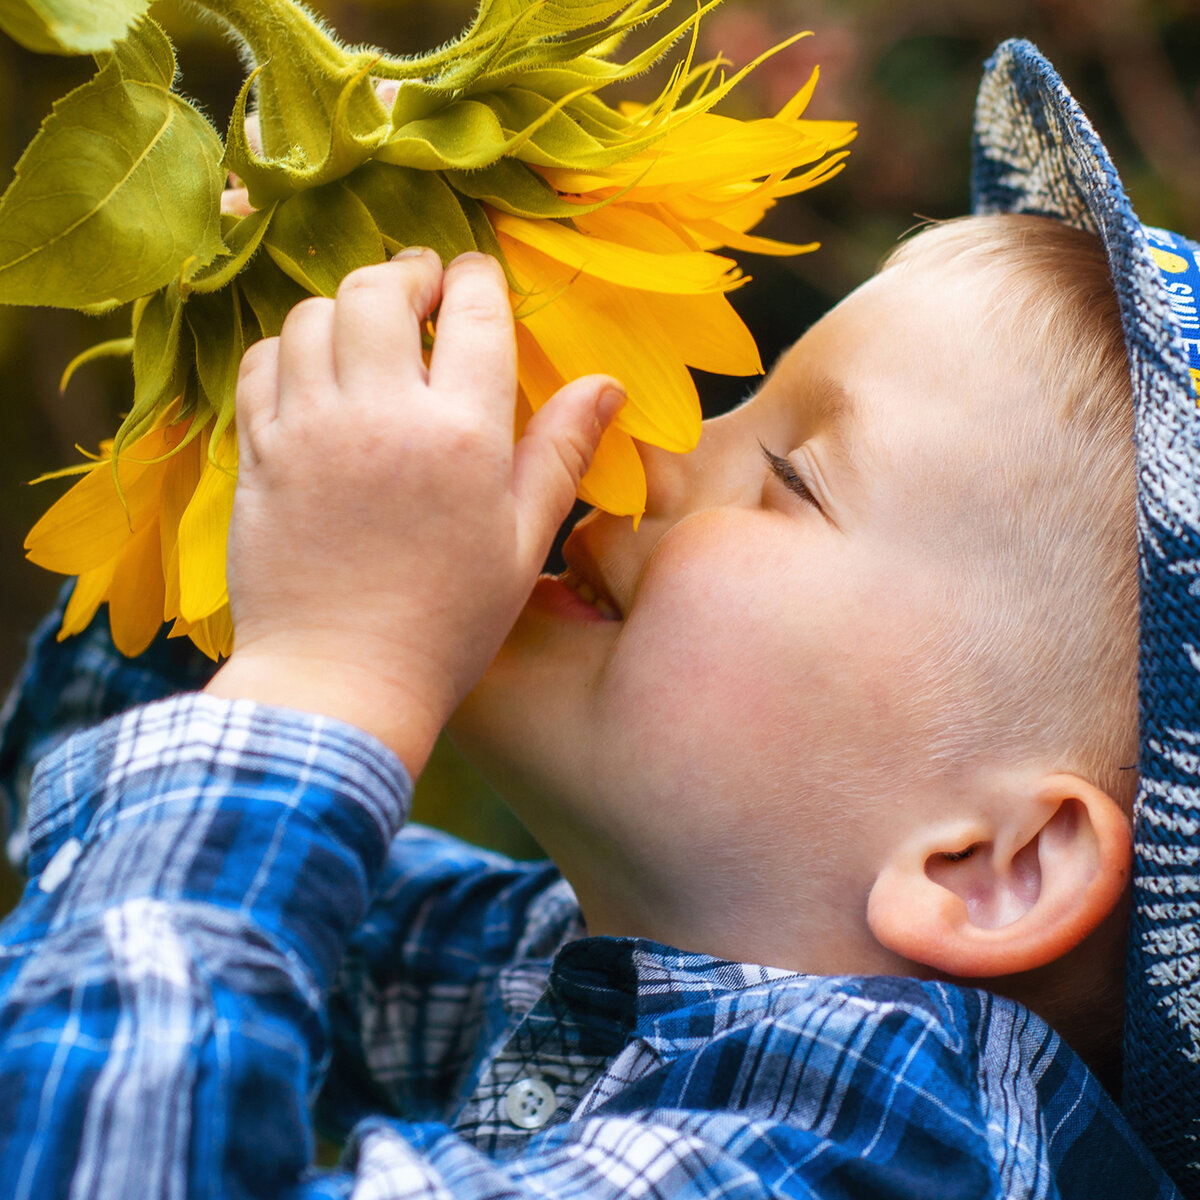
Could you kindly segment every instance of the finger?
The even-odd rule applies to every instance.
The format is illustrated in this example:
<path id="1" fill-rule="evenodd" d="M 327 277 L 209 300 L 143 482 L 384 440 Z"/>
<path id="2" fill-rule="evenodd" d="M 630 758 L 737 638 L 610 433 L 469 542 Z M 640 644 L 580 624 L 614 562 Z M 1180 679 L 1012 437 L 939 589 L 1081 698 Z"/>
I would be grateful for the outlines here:
<path id="1" fill-rule="evenodd" d="M 570 509 L 580 483 L 592 461 L 602 434 L 626 400 L 623 386 L 609 376 L 586 376 L 564 386 L 532 417 L 515 449 L 513 483 L 525 551 L 540 562 Z"/>
<path id="2" fill-rule="evenodd" d="M 399 92 L 400 86 L 398 81 L 386 79 L 377 79 L 373 81 L 376 95 L 382 105 L 390 111 Z"/>
<path id="3" fill-rule="evenodd" d="M 422 330 L 426 319 L 436 306 L 441 294 L 442 272 L 441 260 L 433 250 L 412 246 L 389 262 L 358 269 L 346 276 L 338 290 L 333 327 L 335 366 L 340 386 L 346 394 L 372 393 L 424 383 L 427 375 L 422 354 Z"/>
<path id="4" fill-rule="evenodd" d="M 244 126 L 246 139 L 248 144 L 255 154 L 261 156 L 263 151 L 260 116 L 256 113 L 246 115 Z"/>
<path id="5" fill-rule="evenodd" d="M 225 188 L 220 194 L 219 207 L 222 214 L 232 215 L 242 217 L 252 214 L 255 210 L 248 200 L 248 188 L 238 186 Z"/>
<path id="6" fill-rule="evenodd" d="M 278 406 L 278 372 L 279 338 L 265 338 L 251 345 L 243 355 L 239 368 L 235 397 L 237 426 L 239 437 L 239 452 L 253 464 L 260 458 L 259 441 L 263 431 L 276 417 Z"/>
<path id="7" fill-rule="evenodd" d="M 309 404 L 324 398 L 332 398 L 337 388 L 333 351 L 333 323 L 334 301 L 321 297 L 310 297 L 300 302 L 288 313 L 279 337 L 279 416 L 285 415 L 290 405 Z"/>
<path id="8" fill-rule="evenodd" d="M 485 406 L 489 416 L 506 423 L 512 422 L 517 380 L 514 326 L 506 279 L 497 260 L 483 254 L 471 253 L 460 256 L 447 268 L 430 369 L 430 385 L 444 394 L 477 398 Z"/>

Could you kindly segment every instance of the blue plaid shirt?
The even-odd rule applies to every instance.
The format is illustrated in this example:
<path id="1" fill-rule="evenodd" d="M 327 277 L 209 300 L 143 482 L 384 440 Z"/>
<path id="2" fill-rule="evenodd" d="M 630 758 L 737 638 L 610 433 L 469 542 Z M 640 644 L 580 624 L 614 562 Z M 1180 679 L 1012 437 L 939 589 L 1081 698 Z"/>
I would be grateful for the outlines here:
<path id="1" fill-rule="evenodd" d="M 19 908 L 0 927 L 0 1193 L 6 1200 L 255 1197 L 455 1200 L 810 1197 L 831 1198 L 1165 1198 L 1177 1195 L 1084 1065 L 1034 1014 L 985 992 L 896 977 L 815 977 L 688 954 L 644 940 L 587 937 L 571 890 L 549 863 L 515 863 L 404 822 L 411 788 L 399 761 L 366 735 L 339 723 L 281 709 L 174 693 L 206 676 L 186 645 L 159 641 L 140 661 L 122 661 L 100 626 L 59 646 L 46 625 L 5 715 L 0 764 L 12 810 L 10 849 L 27 863 L 29 882 Z M 347 1145 L 336 1169 L 314 1168 L 314 1122 Z M 34 780 L 26 826 L 18 800 L 32 763 L 52 750 Z"/>

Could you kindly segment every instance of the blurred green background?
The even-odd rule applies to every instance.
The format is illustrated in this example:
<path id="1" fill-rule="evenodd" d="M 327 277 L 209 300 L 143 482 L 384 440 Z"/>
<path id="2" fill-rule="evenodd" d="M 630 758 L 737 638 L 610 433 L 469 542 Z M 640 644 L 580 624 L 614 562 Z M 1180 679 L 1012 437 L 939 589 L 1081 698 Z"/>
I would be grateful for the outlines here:
<path id="1" fill-rule="evenodd" d="M 767 63 L 726 102 L 722 111 L 745 117 L 779 109 L 818 62 L 823 74 L 809 114 L 858 120 L 861 131 L 846 171 L 831 183 L 778 207 L 763 232 L 799 241 L 820 240 L 821 250 L 795 259 L 746 259 L 756 282 L 733 296 L 769 361 L 835 300 L 866 277 L 899 235 L 923 217 L 944 218 L 966 211 L 970 112 L 981 63 L 999 41 L 1010 36 L 1030 37 L 1050 56 L 1106 139 L 1143 219 L 1200 237 L 1200 7 L 1195 0 L 730 0 L 704 24 L 702 50 L 742 64 L 798 29 L 815 34 Z M 78 351 L 96 341 L 127 332 L 127 316 L 92 319 L 67 311 L 0 308 L 0 684 L 7 688 L 23 657 L 28 636 L 61 582 L 23 561 L 21 546 L 27 529 L 61 490 L 61 485 L 26 486 L 33 475 L 78 461 L 75 444 L 91 448 L 113 431 L 131 390 L 127 363 L 109 360 L 82 369 L 63 395 L 57 385 L 64 366 Z M 451 37 L 471 18 L 474 0 L 325 0 L 312 6 L 349 42 L 378 44 L 400 54 L 428 49 Z M 90 76 L 91 61 L 30 55 L 0 35 L 0 177 L 6 187 L 13 166 L 55 99 Z M 442 747 L 420 787 L 419 812 L 469 837 L 521 854 L 537 850 L 466 765 Z M 151 10 L 178 45 L 183 91 L 199 101 L 222 132 L 244 73 L 236 53 L 217 28 L 174 3 L 159 3 Z M 706 412 L 721 411 L 750 391 L 749 380 L 702 379 Z M 15 897 L 15 880 L 0 871 L 0 913 Z"/>

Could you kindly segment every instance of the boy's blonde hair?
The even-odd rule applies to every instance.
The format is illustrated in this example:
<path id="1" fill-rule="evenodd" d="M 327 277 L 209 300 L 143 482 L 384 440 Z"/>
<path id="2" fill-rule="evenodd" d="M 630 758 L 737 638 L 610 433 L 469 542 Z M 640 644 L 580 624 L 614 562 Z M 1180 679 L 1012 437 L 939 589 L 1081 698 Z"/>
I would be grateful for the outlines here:
<path id="1" fill-rule="evenodd" d="M 1100 239 L 1049 218 L 1018 215 L 966 217 L 927 228 L 892 252 L 882 269 L 948 264 L 964 268 L 988 298 L 996 319 L 967 350 L 996 363 L 995 415 L 989 446 L 963 448 L 963 456 L 981 459 L 976 507 L 970 514 L 946 514 L 961 534 L 948 540 L 961 567 L 952 572 L 955 610 L 964 616 L 932 651 L 945 666 L 941 683 L 964 720 L 930 740 L 948 764 L 987 747 L 999 757 L 1018 756 L 1031 749 L 1061 754 L 1060 769 L 1073 771 L 1101 787 L 1130 812 L 1136 785 L 1138 609 L 1132 391 L 1119 311 Z M 1013 395 L 1030 381 L 1036 381 L 1037 395 Z"/>
<path id="2" fill-rule="evenodd" d="M 995 415 L 988 445 L 962 450 L 980 463 L 971 512 L 948 512 L 948 553 L 954 556 L 947 610 L 958 614 L 925 650 L 943 667 L 938 677 L 944 694 L 932 712 L 955 712 L 956 720 L 928 729 L 928 742 L 944 770 L 985 753 L 999 761 L 1052 756 L 1056 768 L 1085 777 L 1131 813 L 1137 783 L 1138 727 L 1138 595 L 1133 395 L 1119 309 L 1100 239 L 1052 219 L 1019 214 L 964 218 L 927 228 L 889 255 L 883 270 L 945 264 L 965 269 L 989 300 L 995 319 L 965 351 L 995 364 Z M 1058 963 L 1029 976 L 990 984 L 1041 1012 L 1111 1087 L 1119 1077 L 1124 945 L 1122 912 Z"/>

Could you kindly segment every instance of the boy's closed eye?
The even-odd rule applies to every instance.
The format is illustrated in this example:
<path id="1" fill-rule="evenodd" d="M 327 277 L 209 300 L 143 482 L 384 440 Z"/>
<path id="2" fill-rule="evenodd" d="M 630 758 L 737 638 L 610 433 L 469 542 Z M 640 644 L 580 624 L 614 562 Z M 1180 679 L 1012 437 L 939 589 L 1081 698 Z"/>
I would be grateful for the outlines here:
<path id="1" fill-rule="evenodd" d="M 812 491 L 800 476 L 791 462 L 786 457 L 776 454 L 760 441 L 759 445 L 773 475 L 788 489 L 819 511 L 821 507 Z"/>

